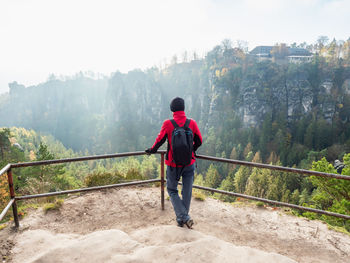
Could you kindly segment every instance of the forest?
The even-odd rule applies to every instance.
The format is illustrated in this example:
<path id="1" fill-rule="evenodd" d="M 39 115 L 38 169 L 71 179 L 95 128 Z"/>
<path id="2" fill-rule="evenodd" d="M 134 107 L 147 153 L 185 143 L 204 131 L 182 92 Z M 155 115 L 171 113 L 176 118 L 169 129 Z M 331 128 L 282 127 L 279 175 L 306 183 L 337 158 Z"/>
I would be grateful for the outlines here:
<path id="1" fill-rule="evenodd" d="M 312 61 L 307 63 L 291 63 L 285 60 L 284 44 L 274 46 L 271 59 L 262 61 L 251 55 L 242 47 L 234 46 L 230 40 L 225 40 L 200 59 L 195 53 L 189 60 L 185 55 L 180 63 L 175 55 L 170 64 L 163 68 L 151 68 L 145 71 L 134 70 L 127 73 L 115 72 L 108 77 L 96 78 L 90 73 L 80 73 L 70 77 L 50 76 L 47 81 L 35 86 L 26 87 L 16 82 L 9 84 L 10 92 L 0 96 L 0 135 L 1 165 L 11 162 L 60 158 L 75 156 L 143 150 L 152 145 L 163 121 L 172 116 L 168 106 L 173 97 L 178 96 L 185 98 L 187 116 L 196 120 L 203 135 L 203 146 L 198 149 L 199 154 L 337 173 L 333 161 L 340 160 L 346 166 L 340 173 L 350 176 L 350 40 L 338 41 L 320 37 L 316 43 L 309 45 L 305 43 L 290 46 L 308 49 L 313 54 Z M 198 161 L 195 183 L 201 185 L 343 213 L 350 214 L 350 182 L 342 182 L 260 169 Z M 158 177 L 159 158 L 153 155 L 140 158 L 132 158 L 119 161 L 113 160 L 37 168 L 24 168 L 15 173 L 17 190 L 22 194 L 72 188 L 126 180 Z M 350 223 L 338 219 L 297 212 L 311 218 L 320 218 L 334 225 L 344 227 L 350 232 Z M 0 179 L 1 206 L 7 197 L 5 178 Z M 214 195 L 214 197 L 230 202 L 235 199 Z"/>

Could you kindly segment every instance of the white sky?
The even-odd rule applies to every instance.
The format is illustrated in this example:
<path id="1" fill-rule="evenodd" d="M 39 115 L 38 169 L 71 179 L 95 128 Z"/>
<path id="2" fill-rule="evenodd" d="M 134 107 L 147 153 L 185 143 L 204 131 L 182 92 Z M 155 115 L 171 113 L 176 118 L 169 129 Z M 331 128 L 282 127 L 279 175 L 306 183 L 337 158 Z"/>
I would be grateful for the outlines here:
<path id="1" fill-rule="evenodd" d="M 154 66 L 164 65 L 164 60 L 170 61 L 171 57 L 176 53 L 180 59 L 184 51 L 204 54 L 226 38 L 247 41 L 250 49 L 257 45 L 272 45 L 276 43 L 285 43 L 300 42 L 314 43 L 320 35 L 327 35 L 330 39 L 345 40 L 350 37 L 350 0 L 344 0 L 171 0 L 0 0 L 0 93 L 8 91 L 8 82 L 16 81 L 27 86 L 44 82 L 51 73 L 58 75 L 72 75 L 80 71 L 92 71 L 108 75 L 118 70 L 124 72 L 137 68 L 144 69 Z"/>

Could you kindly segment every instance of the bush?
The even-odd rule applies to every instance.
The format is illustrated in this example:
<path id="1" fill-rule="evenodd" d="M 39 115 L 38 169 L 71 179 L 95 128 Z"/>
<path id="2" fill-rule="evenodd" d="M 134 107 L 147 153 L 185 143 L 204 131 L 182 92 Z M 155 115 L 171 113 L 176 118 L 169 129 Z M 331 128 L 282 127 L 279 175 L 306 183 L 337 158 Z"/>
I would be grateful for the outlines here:
<path id="1" fill-rule="evenodd" d="M 5 174 L 1 176 L 0 177 L 0 210 L 4 209 L 8 203 L 10 198 L 8 187 L 8 183 L 6 174 Z"/>
<path id="2" fill-rule="evenodd" d="M 49 203 L 44 205 L 43 209 L 46 214 L 49 211 L 55 210 L 59 210 L 62 206 L 64 202 L 64 200 L 62 199 L 58 199 L 53 203 Z"/>
<path id="3" fill-rule="evenodd" d="M 32 203 L 30 202 L 32 201 L 28 201 L 31 203 L 26 202 L 24 203 L 22 202 L 18 202 L 18 215 L 21 219 L 22 218 L 27 215 L 27 211 L 31 209 L 38 209 L 40 207 L 39 203 Z"/>
<path id="4" fill-rule="evenodd" d="M 260 208 L 264 208 L 264 203 L 260 201 L 259 200 L 256 204 L 257 207 Z"/>
<path id="5" fill-rule="evenodd" d="M 193 196 L 195 200 L 204 201 L 206 198 L 205 193 L 204 195 L 201 191 L 195 190 L 193 192 Z"/>
<path id="6" fill-rule="evenodd" d="M 142 180 L 144 179 L 139 170 L 135 168 L 130 168 L 127 172 L 125 178 L 125 179 L 129 181 L 134 180 Z"/>
<path id="7" fill-rule="evenodd" d="M 115 173 L 105 172 L 94 172 L 94 173 L 87 175 L 84 181 L 85 181 L 85 185 L 88 187 L 96 186 L 100 186 L 114 184 L 120 183 L 124 178 L 123 177 L 120 173 L 116 172 Z"/>

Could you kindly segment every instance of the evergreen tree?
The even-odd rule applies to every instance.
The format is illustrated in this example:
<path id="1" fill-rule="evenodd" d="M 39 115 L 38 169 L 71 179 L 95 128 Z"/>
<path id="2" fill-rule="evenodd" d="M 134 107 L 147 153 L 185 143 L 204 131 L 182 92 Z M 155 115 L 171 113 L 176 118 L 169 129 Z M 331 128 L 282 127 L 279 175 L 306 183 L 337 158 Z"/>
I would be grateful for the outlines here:
<path id="1" fill-rule="evenodd" d="M 65 189 L 71 187 L 71 178 L 67 178 L 63 176 L 65 172 L 63 165 L 43 165 L 39 166 L 27 167 L 25 173 L 26 177 L 26 181 L 27 187 L 23 190 L 31 193 L 40 193 L 51 192 Z M 49 151 L 47 145 L 41 142 L 40 143 L 39 148 L 36 154 L 36 160 L 38 161 L 51 160 L 55 159 L 54 154 Z"/>
<path id="2" fill-rule="evenodd" d="M 251 169 L 251 168 L 245 166 L 241 166 L 236 173 L 234 177 L 234 184 L 236 191 L 240 193 L 244 193 L 246 188 L 247 180 L 248 180 Z"/>
<path id="3" fill-rule="evenodd" d="M 195 174 L 194 183 L 193 183 L 194 185 L 205 186 L 205 181 L 202 174 Z"/>
<path id="4" fill-rule="evenodd" d="M 5 153 L 10 150 L 10 147 L 11 145 L 9 140 L 10 136 L 10 129 L 8 128 L 4 128 L 0 130 L 0 150 L 1 158 L 1 162 L 2 164 L 4 159 L 5 161 Z"/>
<path id="5" fill-rule="evenodd" d="M 219 189 L 222 190 L 230 192 L 235 192 L 234 176 L 235 176 L 234 172 L 232 171 L 230 171 L 228 175 L 221 183 Z M 220 195 L 220 199 L 226 202 L 231 202 L 235 201 L 235 197 L 230 196 L 226 195 Z"/>
<path id="6" fill-rule="evenodd" d="M 247 182 L 246 194 L 255 196 L 257 197 L 266 198 L 267 193 L 270 186 L 271 175 L 271 171 L 267 169 L 253 168 L 253 170 Z"/>
<path id="7" fill-rule="evenodd" d="M 291 197 L 291 203 L 296 204 L 298 205 L 299 203 L 300 194 L 299 189 L 295 189 L 292 194 Z"/>
<path id="8" fill-rule="evenodd" d="M 305 187 L 301 193 L 299 200 L 299 205 L 303 206 L 309 202 L 310 196 L 310 195 L 307 189 Z"/>
<path id="9" fill-rule="evenodd" d="M 209 167 L 205 177 L 205 186 L 212 188 L 218 188 L 221 182 L 221 177 L 217 170 L 216 165 L 215 167 L 212 163 Z"/>

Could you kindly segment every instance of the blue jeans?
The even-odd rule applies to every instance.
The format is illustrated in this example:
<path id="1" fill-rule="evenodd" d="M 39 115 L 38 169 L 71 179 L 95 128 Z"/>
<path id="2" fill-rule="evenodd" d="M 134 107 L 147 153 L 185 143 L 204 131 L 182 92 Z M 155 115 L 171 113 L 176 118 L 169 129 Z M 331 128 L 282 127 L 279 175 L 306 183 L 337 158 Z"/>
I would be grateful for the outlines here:
<path id="1" fill-rule="evenodd" d="M 195 164 L 189 166 L 183 167 L 175 167 L 167 166 L 166 174 L 167 176 L 167 190 L 176 215 L 176 219 L 179 224 L 185 223 L 190 219 L 189 212 L 192 194 L 192 187 L 194 179 Z M 179 197 L 177 188 L 178 186 L 178 179 L 181 175 L 182 179 L 182 189 L 181 193 L 182 195 L 182 199 Z"/>

